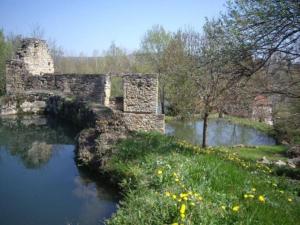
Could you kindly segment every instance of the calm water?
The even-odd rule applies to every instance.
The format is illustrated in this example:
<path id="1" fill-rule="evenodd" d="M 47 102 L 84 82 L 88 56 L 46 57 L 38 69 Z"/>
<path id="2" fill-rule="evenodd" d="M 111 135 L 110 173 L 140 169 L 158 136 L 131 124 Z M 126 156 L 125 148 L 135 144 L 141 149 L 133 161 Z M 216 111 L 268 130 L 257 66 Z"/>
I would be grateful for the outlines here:
<path id="1" fill-rule="evenodd" d="M 116 204 L 118 200 L 117 192 L 89 174 L 78 169 L 74 161 L 74 138 L 75 132 L 65 127 L 61 127 L 54 123 L 43 118 L 33 118 L 21 120 L 11 119 L 0 120 L 0 225 L 64 225 L 68 224 L 81 225 L 91 225 L 102 224 L 103 219 L 110 217 L 112 213 L 116 210 Z"/>
<path id="2" fill-rule="evenodd" d="M 214 146 L 227 145 L 235 145 L 239 144 L 250 145 L 275 145 L 275 140 L 271 137 L 251 128 L 243 126 L 232 124 L 224 120 L 216 120 L 218 119 L 209 121 L 208 126 L 208 132 L 207 141 L 208 145 Z M 166 124 L 166 134 L 175 136 L 186 140 L 194 144 L 202 144 L 202 137 L 203 121 L 199 120 L 193 121 L 171 121 Z"/>

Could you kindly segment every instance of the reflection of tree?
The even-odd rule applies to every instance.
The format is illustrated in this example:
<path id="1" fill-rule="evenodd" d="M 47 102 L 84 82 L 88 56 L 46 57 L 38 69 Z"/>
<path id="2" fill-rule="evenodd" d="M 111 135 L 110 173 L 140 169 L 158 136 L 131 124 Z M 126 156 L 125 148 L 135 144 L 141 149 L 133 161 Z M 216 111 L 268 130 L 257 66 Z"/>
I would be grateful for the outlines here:
<path id="1" fill-rule="evenodd" d="M 173 132 L 171 133 L 170 134 L 177 137 L 181 139 L 184 139 L 194 144 L 200 143 L 199 142 L 199 138 L 197 134 L 197 130 L 198 124 L 196 121 L 188 121 L 190 122 L 184 121 L 173 121 L 167 124 L 171 127 Z"/>
<path id="2" fill-rule="evenodd" d="M 52 145 L 47 144 L 44 142 L 40 142 L 34 141 L 36 142 L 33 142 L 31 147 L 27 152 L 26 156 L 25 156 L 24 160 L 26 163 L 27 167 L 34 168 L 39 167 L 44 164 L 48 162 L 51 157 L 52 153 Z"/>
<path id="3" fill-rule="evenodd" d="M 230 139 L 229 143 L 233 144 L 237 144 L 238 140 L 236 128 L 237 127 L 234 123 L 233 125 L 230 126 L 232 126 L 232 130 Z"/>
<path id="4" fill-rule="evenodd" d="M 76 177 L 74 181 L 77 187 L 74 191 L 74 194 L 78 196 L 83 198 L 96 195 L 99 199 L 110 200 L 114 199 L 117 200 L 119 199 L 118 192 L 117 188 L 112 186 L 112 183 L 108 181 L 108 179 L 103 177 L 99 177 L 99 175 L 92 172 L 86 169 L 79 167 L 78 170 L 80 176 Z M 94 192 L 93 194 L 91 193 Z"/>
<path id="5" fill-rule="evenodd" d="M 229 122 L 222 120 L 209 120 L 208 137 L 208 145 L 219 145 L 252 144 L 256 145 L 261 144 L 273 144 L 274 140 L 267 136 L 262 134 L 254 129 L 239 125 L 233 124 Z M 184 121 L 172 121 L 167 124 L 169 130 L 169 134 L 173 135 L 179 138 L 184 139 L 192 143 L 197 144 L 201 144 L 202 140 L 202 133 L 203 121 L 199 120 L 197 121 L 192 121 L 188 122 Z"/>
<path id="6" fill-rule="evenodd" d="M 28 117 L 22 118 L 0 119 L 0 146 L 4 146 L 4 149 L 8 150 L 10 154 L 19 156 L 26 167 L 30 168 L 34 168 L 39 167 L 43 165 L 50 159 L 52 150 L 52 144 L 73 144 L 73 134 L 70 134 L 67 126 L 63 125 L 63 126 L 55 121 L 48 120 L 44 117 Z"/>
<path id="7" fill-rule="evenodd" d="M 105 180 L 99 179 L 99 177 L 87 170 L 79 168 L 79 176 L 75 177 L 74 181 L 75 185 L 75 189 L 73 190 L 73 194 L 77 197 L 81 199 L 83 203 L 82 207 L 79 213 L 79 218 L 78 222 L 83 225 L 94 224 L 99 223 L 99 219 L 107 218 L 111 216 L 112 212 L 116 211 L 116 204 L 119 200 L 118 193 L 116 189 L 112 188 L 111 184 Z"/>

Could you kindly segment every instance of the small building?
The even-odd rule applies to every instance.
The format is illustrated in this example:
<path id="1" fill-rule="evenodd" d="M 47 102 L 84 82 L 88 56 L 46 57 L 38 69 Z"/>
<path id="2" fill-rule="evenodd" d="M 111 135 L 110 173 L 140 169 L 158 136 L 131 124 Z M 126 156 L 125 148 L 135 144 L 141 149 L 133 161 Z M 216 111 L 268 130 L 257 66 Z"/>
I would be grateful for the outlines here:
<path id="1" fill-rule="evenodd" d="M 273 125 L 272 110 L 272 104 L 268 97 L 261 95 L 259 95 L 255 97 L 252 108 L 252 119 L 256 120 L 257 121 L 266 123 L 270 125 Z"/>

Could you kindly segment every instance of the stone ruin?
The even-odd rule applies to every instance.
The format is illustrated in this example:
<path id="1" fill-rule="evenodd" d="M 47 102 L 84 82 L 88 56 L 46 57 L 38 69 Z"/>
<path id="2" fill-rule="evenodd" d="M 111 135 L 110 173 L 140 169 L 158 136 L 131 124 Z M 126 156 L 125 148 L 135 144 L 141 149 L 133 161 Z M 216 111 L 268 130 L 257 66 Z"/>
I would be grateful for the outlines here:
<path id="1" fill-rule="evenodd" d="M 157 131 L 164 132 L 164 115 L 157 114 L 158 102 L 158 79 L 156 75 L 150 74 L 146 75 L 136 74 L 129 74 L 122 76 L 123 82 L 124 97 L 120 97 L 115 99 L 110 99 L 111 80 L 109 75 L 99 74 L 55 74 L 53 61 L 48 49 L 46 42 L 38 39 L 29 38 L 23 40 L 20 49 L 18 50 L 14 59 L 8 61 L 6 65 L 6 89 L 7 95 L 0 105 L 0 115 L 15 114 L 22 112 L 31 113 L 35 113 L 44 112 L 49 104 L 49 99 L 55 96 L 58 96 L 64 99 L 75 99 L 79 101 L 84 102 L 86 106 L 91 105 L 108 108 L 119 115 L 125 125 L 127 130 L 132 131 L 142 130 L 147 131 Z"/>

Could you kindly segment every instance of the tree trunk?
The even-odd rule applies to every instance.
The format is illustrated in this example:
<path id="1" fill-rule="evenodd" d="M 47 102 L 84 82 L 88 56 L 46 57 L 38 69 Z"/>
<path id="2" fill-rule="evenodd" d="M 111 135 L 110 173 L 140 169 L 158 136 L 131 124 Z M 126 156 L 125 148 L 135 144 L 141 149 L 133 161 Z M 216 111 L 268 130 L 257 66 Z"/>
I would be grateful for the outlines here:
<path id="1" fill-rule="evenodd" d="M 224 115 L 222 111 L 219 111 L 218 117 L 220 118 L 224 118 Z"/>
<path id="2" fill-rule="evenodd" d="M 165 95 L 164 90 L 164 86 L 162 86 L 161 89 L 160 94 L 161 108 L 161 113 L 164 114 L 165 114 L 165 105 L 164 102 L 165 104 L 164 100 L 165 101 L 164 97 Z"/>
<path id="3" fill-rule="evenodd" d="M 208 115 L 210 115 L 206 112 L 204 115 L 203 120 L 203 134 L 202 147 L 205 148 L 207 147 L 207 142 L 206 144 L 207 140 L 207 129 Z"/>

